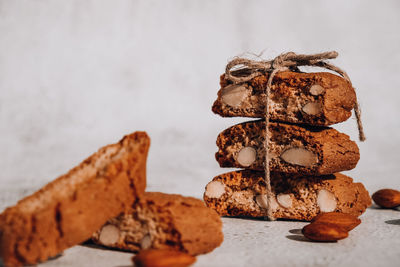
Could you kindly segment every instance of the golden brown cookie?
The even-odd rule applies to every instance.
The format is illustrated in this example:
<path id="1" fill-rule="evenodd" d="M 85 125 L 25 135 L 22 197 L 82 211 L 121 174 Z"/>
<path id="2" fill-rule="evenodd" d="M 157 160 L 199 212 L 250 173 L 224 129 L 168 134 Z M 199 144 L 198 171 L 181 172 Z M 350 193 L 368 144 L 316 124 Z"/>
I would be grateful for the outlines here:
<path id="1" fill-rule="evenodd" d="M 327 176 L 309 177 L 292 176 L 287 174 L 275 173 L 271 173 L 271 184 L 273 193 L 275 197 L 271 204 L 274 217 L 279 218 L 301 220 L 309 221 L 322 212 L 331 212 L 333 211 L 347 213 L 357 216 L 361 215 L 371 204 L 371 200 L 369 194 L 361 183 L 353 183 L 353 180 L 349 177 L 339 173 Z M 214 209 L 222 216 L 261 217 L 267 216 L 266 210 L 267 206 L 264 173 L 256 171 L 243 170 L 222 174 L 216 177 L 206 186 L 204 197 L 207 206 Z"/>
<path id="2" fill-rule="evenodd" d="M 41 262 L 56 255 L 67 248 L 85 241 L 109 219 L 116 216 L 131 206 L 138 196 L 143 194 L 146 184 L 146 161 L 150 140 L 145 132 L 136 132 L 124 137 L 119 143 L 106 146 L 85 160 L 79 165 L 33 194 L 19 201 L 15 206 L 7 208 L 0 216 L 0 256 L 6 266 L 19 266 Z"/>
<path id="3" fill-rule="evenodd" d="M 355 104 L 356 97 L 355 92 L 350 83 L 341 77 L 327 72 L 315 73 L 287 72 L 279 72 L 273 79 L 271 90 L 269 111 L 271 120 L 294 123 L 324 126 L 327 126 L 347 120 L 351 115 L 351 111 Z M 265 92 L 268 79 L 268 74 L 258 76 L 247 82 L 235 85 L 225 79 L 225 75 L 221 75 L 221 88 L 218 93 L 218 97 L 214 104 L 211 111 L 224 117 L 245 117 L 264 118 L 265 106 Z"/>
<path id="4" fill-rule="evenodd" d="M 223 241 L 222 224 L 218 214 L 212 209 L 207 208 L 203 201 L 190 197 L 185 197 L 180 195 L 159 193 L 160 192 L 146 192 L 144 196 L 139 202 L 134 205 L 130 211 L 108 221 L 100 230 L 93 234 L 92 239 L 95 243 L 109 247 L 132 251 L 136 252 L 142 249 L 155 248 L 170 248 L 177 249 L 195 255 L 206 253 L 211 251 L 220 245 Z"/>
<path id="5" fill-rule="evenodd" d="M 270 170 L 279 172 L 290 173 L 299 173 L 307 175 L 323 175 L 353 169 L 356 165 L 359 159 L 359 150 L 355 142 L 351 141 L 347 135 L 339 132 L 333 128 L 321 127 L 304 127 L 296 125 L 282 123 L 270 122 L 269 126 L 270 140 L 269 144 Z M 227 129 L 220 133 L 217 139 L 217 145 L 219 149 L 215 156 L 221 167 L 231 167 L 246 168 L 254 170 L 264 170 L 265 154 L 264 144 L 265 140 L 265 123 L 262 119 L 238 124 Z"/>

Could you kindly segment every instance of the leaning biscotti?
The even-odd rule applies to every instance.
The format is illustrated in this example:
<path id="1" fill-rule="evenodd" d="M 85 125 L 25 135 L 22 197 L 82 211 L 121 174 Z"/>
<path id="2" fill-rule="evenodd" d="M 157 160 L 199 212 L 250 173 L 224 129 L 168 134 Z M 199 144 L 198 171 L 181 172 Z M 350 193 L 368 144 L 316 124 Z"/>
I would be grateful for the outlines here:
<path id="1" fill-rule="evenodd" d="M 196 255 L 206 253 L 211 251 L 222 243 L 223 239 L 222 228 L 222 223 L 218 214 L 212 209 L 206 207 L 203 201 L 191 197 L 153 192 L 146 192 L 143 198 L 128 212 L 124 213 L 117 217 L 109 220 L 100 230 L 93 234 L 92 239 L 95 243 L 109 247 L 132 251 L 136 252 L 142 249 L 155 248 L 171 248 L 181 250 L 192 255 Z"/>
<path id="2" fill-rule="evenodd" d="M 269 142 L 270 170 L 279 172 L 290 173 L 298 173 L 308 175 L 323 175 L 353 169 L 356 165 L 359 159 L 359 150 L 355 142 L 351 141 L 347 135 L 339 132 L 333 128 L 319 127 L 304 127 L 283 123 L 269 122 L 270 141 Z M 255 170 L 264 170 L 265 152 L 264 146 L 265 138 L 265 123 L 262 119 L 238 124 L 227 129 L 220 133 L 217 139 L 217 145 L 219 149 L 215 156 L 221 167 L 230 167 L 245 168 Z"/>
<path id="3" fill-rule="evenodd" d="M 272 86 L 270 92 L 270 100 L 269 113 L 271 120 L 303 124 L 326 126 L 341 122 L 347 120 L 351 115 L 351 111 L 355 104 L 356 97 L 355 92 L 350 83 L 341 77 L 333 74 L 324 72 L 320 73 L 280 72 L 274 76 Z M 233 84 L 222 75 L 220 83 L 221 87 L 218 93 L 218 98 L 214 103 L 212 108 L 213 112 L 224 117 L 245 117 L 264 118 L 266 97 L 265 92 L 268 79 L 268 74 L 264 74 L 256 77 L 247 82 L 240 84 Z"/>
<path id="4" fill-rule="evenodd" d="M 361 215 L 371 203 L 369 194 L 361 183 L 353 183 L 353 180 L 349 177 L 339 173 L 327 176 L 311 177 L 292 176 L 287 174 L 275 173 L 271 173 L 271 185 L 274 196 L 271 205 L 274 217 L 279 218 L 301 220 L 309 221 L 321 212 L 339 212 L 348 213 L 357 216 Z M 264 173 L 255 171 L 243 170 L 223 174 L 216 177 L 207 185 L 204 195 L 204 199 L 207 205 L 215 210 L 222 216 L 262 217 L 267 216 L 267 201 L 264 177 Z"/>
<path id="5" fill-rule="evenodd" d="M 0 216 L 0 256 L 6 266 L 18 266 L 38 263 L 56 255 L 67 248 L 85 241 L 109 219 L 116 216 L 131 206 L 138 197 L 143 194 L 146 184 L 146 161 L 150 140 L 145 132 L 136 132 L 125 137 L 118 143 L 104 147 L 69 172 L 50 183 L 32 195 L 20 200 L 15 206 L 7 208 Z"/>

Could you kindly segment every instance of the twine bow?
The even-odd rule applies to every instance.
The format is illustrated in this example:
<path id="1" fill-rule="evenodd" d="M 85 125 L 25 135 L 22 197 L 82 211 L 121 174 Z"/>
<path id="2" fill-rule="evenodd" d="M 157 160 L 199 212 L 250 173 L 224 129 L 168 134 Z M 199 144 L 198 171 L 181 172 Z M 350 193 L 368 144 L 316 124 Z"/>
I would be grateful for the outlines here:
<path id="1" fill-rule="evenodd" d="M 352 85 L 351 81 L 346 72 L 332 64 L 325 62 L 325 60 L 337 58 L 338 54 L 336 51 L 331 51 L 320 53 L 307 55 L 299 54 L 292 52 L 284 53 L 271 60 L 266 60 L 256 61 L 244 58 L 236 58 L 229 62 L 226 67 L 225 76 L 226 78 L 236 84 L 246 82 L 257 76 L 269 73 L 266 90 L 265 121 L 265 126 L 266 136 L 264 144 L 265 152 L 265 178 L 267 198 L 267 216 L 269 220 L 274 220 L 270 203 L 272 203 L 273 194 L 271 189 L 269 163 L 268 150 L 270 136 L 268 127 L 270 118 L 269 111 L 269 99 L 273 78 L 278 72 L 291 70 L 298 71 L 298 66 L 313 66 L 328 69 L 337 73 L 340 75 Z M 361 119 L 361 111 L 356 97 L 354 108 L 354 112 L 356 117 L 360 141 L 365 141 L 365 136 Z"/>

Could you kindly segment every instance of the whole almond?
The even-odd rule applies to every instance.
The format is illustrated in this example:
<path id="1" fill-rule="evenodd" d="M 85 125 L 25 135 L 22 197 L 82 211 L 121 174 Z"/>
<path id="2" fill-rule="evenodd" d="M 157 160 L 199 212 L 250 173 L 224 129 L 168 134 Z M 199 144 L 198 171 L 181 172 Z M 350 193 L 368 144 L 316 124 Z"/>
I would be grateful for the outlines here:
<path id="1" fill-rule="evenodd" d="M 303 235 L 307 238 L 313 241 L 326 242 L 331 242 L 343 239 L 347 237 L 348 237 L 348 232 L 344 229 L 337 225 L 329 223 L 314 222 L 305 226 L 302 230 Z"/>
<path id="2" fill-rule="evenodd" d="M 192 265 L 196 261 L 195 257 L 183 252 L 171 249 L 149 249 L 145 250 L 142 250 L 135 256 L 132 259 L 136 267 L 186 267 Z"/>
<path id="3" fill-rule="evenodd" d="M 312 219 L 312 224 L 313 222 L 330 223 L 339 226 L 347 231 L 351 231 L 353 229 L 361 223 L 361 220 L 355 216 L 350 214 L 338 212 L 329 212 L 327 213 L 321 213 Z"/>
<path id="4" fill-rule="evenodd" d="M 386 208 L 392 208 L 396 207 L 400 205 L 400 192 L 396 190 L 390 189 L 381 189 L 373 194 L 372 197 L 375 203 L 381 207 Z"/>

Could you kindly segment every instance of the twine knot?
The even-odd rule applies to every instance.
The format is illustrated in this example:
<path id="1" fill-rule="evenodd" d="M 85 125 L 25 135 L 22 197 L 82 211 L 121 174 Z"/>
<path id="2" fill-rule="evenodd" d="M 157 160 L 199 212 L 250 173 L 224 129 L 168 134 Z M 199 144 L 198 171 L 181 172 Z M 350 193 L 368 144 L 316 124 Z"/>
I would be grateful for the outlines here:
<path id="1" fill-rule="evenodd" d="M 346 73 L 337 67 L 326 62 L 324 60 L 336 58 L 339 54 L 335 51 L 321 53 L 308 55 L 298 54 L 291 52 L 284 53 L 279 55 L 272 60 L 264 60 L 258 61 L 237 57 L 235 58 L 227 64 L 225 74 L 227 79 L 228 79 L 235 83 L 239 83 L 248 81 L 255 77 L 272 71 L 276 69 L 289 69 L 296 68 L 300 66 L 313 66 L 326 68 L 336 72 L 343 76 L 346 80 L 350 81 Z"/>
<path id="2" fill-rule="evenodd" d="M 287 62 L 287 58 L 290 58 L 295 53 L 291 52 L 287 52 L 289 53 L 282 54 L 274 58 L 272 62 L 272 69 L 277 69 L 285 67 L 284 65 L 286 61 Z"/>

